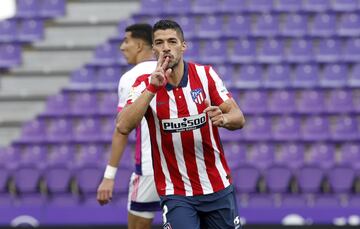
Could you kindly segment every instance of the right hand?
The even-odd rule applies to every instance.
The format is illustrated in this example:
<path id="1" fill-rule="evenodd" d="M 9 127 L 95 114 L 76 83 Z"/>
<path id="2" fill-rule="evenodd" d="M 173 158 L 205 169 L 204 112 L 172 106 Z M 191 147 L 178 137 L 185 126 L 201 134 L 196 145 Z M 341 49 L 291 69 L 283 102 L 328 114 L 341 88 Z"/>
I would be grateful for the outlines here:
<path id="1" fill-rule="evenodd" d="M 98 201 L 100 205 L 104 205 L 110 202 L 112 198 L 112 195 L 114 187 L 114 180 L 112 179 L 103 178 L 102 182 L 101 183 L 98 188 L 97 193 L 97 201 Z"/>
<path id="2" fill-rule="evenodd" d="M 171 68 L 167 68 L 169 63 L 170 59 L 169 57 L 164 58 L 164 53 L 162 52 L 160 52 L 158 61 L 157 62 L 157 66 L 155 70 L 151 75 L 150 84 L 155 85 L 153 86 L 161 88 L 163 86 L 167 83 L 167 79 L 171 73 L 172 69 Z"/>

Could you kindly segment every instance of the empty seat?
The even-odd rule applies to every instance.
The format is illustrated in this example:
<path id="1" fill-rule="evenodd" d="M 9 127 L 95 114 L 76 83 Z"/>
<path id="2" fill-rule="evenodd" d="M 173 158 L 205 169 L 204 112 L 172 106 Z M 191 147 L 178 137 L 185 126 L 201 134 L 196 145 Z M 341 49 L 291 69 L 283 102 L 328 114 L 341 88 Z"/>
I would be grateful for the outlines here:
<path id="1" fill-rule="evenodd" d="M 324 143 L 318 142 L 320 143 L 315 143 L 311 145 L 307 154 L 307 163 L 310 164 L 315 165 L 323 169 L 328 169 L 332 167 L 335 163 L 335 149 L 333 144 L 328 143 Z"/>
<path id="2" fill-rule="evenodd" d="M 349 77 L 348 84 L 350 86 L 355 87 L 359 87 L 360 85 L 360 64 L 355 64 L 353 67 Z"/>
<path id="3" fill-rule="evenodd" d="M 216 63 L 222 63 L 226 60 L 227 52 L 227 43 L 219 40 L 209 40 L 204 44 L 204 48 L 201 49 L 200 56 L 200 61 L 203 63 L 207 63 L 211 64 Z"/>
<path id="4" fill-rule="evenodd" d="M 249 11 L 258 12 L 268 12 L 272 10 L 273 6 L 273 1 L 265 0 L 252 0 L 247 2 L 247 8 Z"/>
<path id="5" fill-rule="evenodd" d="M 324 68 L 322 74 L 321 80 L 320 81 L 320 85 L 324 87 L 337 87 L 335 88 L 347 86 L 346 85 L 348 80 L 348 69 L 347 65 L 343 64 L 326 64 Z"/>
<path id="6" fill-rule="evenodd" d="M 14 182 L 17 190 L 20 194 L 26 194 L 39 193 L 39 184 L 41 176 L 41 171 L 34 166 L 30 165 L 29 166 L 25 165 L 24 165 L 20 167 L 15 171 L 13 173 Z"/>
<path id="7" fill-rule="evenodd" d="M 340 155 L 341 159 L 340 158 L 341 164 L 343 164 L 349 166 L 350 166 L 356 170 L 359 171 L 360 167 L 360 144 L 356 143 L 349 142 L 347 143 L 342 144 L 340 151 Z"/>
<path id="8" fill-rule="evenodd" d="M 310 34 L 314 36 L 323 36 L 325 37 L 335 35 L 336 31 L 336 21 L 336 16 L 335 14 L 327 13 L 320 13 L 315 15 L 313 20 L 311 24 L 310 23 L 309 34 Z"/>
<path id="9" fill-rule="evenodd" d="M 329 39 L 321 40 L 320 41 L 317 47 L 316 54 L 315 52 L 315 57 L 318 62 L 335 62 L 341 59 L 341 51 L 342 47 L 341 40 L 330 38 Z"/>
<path id="10" fill-rule="evenodd" d="M 64 0 L 42 0 L 40 7 L 40 15 L 44 17 L 57 17 L 65 15 L 66 9 L 66 1 Z"/>
<path id="11" fill-rule="evenodd" d="M 341 15 L 341 18 L 339 24 L 337 33 L 340 35 L 347 36 L 359 36 L 360 34 L 360 17 L 359 13 L 355 13 L 347 14 L 349 13 L 345 13 Z"/>
<path id="12" fill-rule="evenodd" d="M 50 166 L 55 166 L 71 168 L 74 166 L 76 152 L 73 145 L 69 144 L 54 144 L 48 155 L 47 161 L 47 165 Z"/>
<path id="13" fill-rule="evenodd" d="M 229 88 L 233 85 L 233 84 L 234 66 L 231 64 L 213 64 L 213 68 L 215 72 L 217 72 L 219 76 L 226 86 Z"/>
<path id="14" fill-rule="evenodd" d="M 78 142 L 84 143 L 85 142 L 90 142 L 99 141 L 101 138 L 101 125 L 98 119 L 96 118 L 86 117 L 88 118 L 81 119 L 73 128 L 74 136 L 74 140 Z"/>
<path id="15" fill-rule="evenodd" d="M 187 48 L 185 52 L 184 51 L 184 56 L 185 60 L 190 61 L 198 61 L 199 57 L 200 47 L 199 41 L 197 40 L 189 40 L 191 41 L 187 41 Z"/>
<path id="16" fill-rule="evenodd" d="M 249 159 L 249 163 L 262 170 L 267 168 L 274 163 L 275 159 L 275 148 L 274 144 L 268 143 L 258 143 L 253 145 L 250 155 Z"/>
<path id="17" fill-rule="evenodd" d="M 228 13 L 238 13 L 243 11 L 247 11 L 247 3 L 246 1 L 228 0 L 223 0 L 220 9 L 221 7 L 221 11 Z"/>
<path id="18" fill-rule="evenodd" d="M 314 87 L 318 85 L 319 83 L 319 69 L 317 65 L 318 64 L 300 64 L 296 66 L 294 74 L 294 77 L 292 81 L 292 86 L 295 87 L 305 88 Z"/>
<path id="19" fill-rule="evenodd" d="M 242 132 L 242 134 L 244 134 L 245 139 L 250 140 L 267 140 L 271 138 L 271 118 L 266 116 L 249 116 L 247 119 L 247 126 Z"/>
<path id="20" fill-rule="evenodd" d="M 324 177 L 324 172 L 320 167 L 307 165 L 302 167 L 301 167 L 297 173 L 296 177 L 299 188 L 302 193 L 317 193 L 321 192 L 321 187 L 322 181 Z"/>
<path id="21" fill-rule="evenodd" d="M 241 164 L 246 162 L 247 158 L 247 148 L 245 144 L 232 141 L 233 142 L 226 142 L 223 144 L 223 148 L 225 155 L 227 159 L 228 164 L 231 169 L 239 167 Z"/>
<path id="22" fill-rule="evenodd" d="M 336 112 L 344 113 L 353 112 L 355 108 L 354 107 L 353 95 L 352 90 L 346 89 L 337 89 L 333 90 L 329 90 L 327 98 L 326 103 L 326 110 L 330 112 L 333 112 L 338 113 Z"/>
<path id="23" fill-rule="evenodd" d="M 296 111 L 295 94 L 295 92 L 291 90 L 276 90 L 272 92 L 271 92 L 269 97 L 268 108 L 271 113 L 277 113 L 281 114 L 290 113 Z"/>
<path id="24" fill-rule="evenodd" d="M 21 0 L 17 0 L 16 3 L 16 14 L 17 16 L 28 17 L 34 17 L 39 15 L 40 10 L 40 6 L 41 2 L 37 0 L 27 0 L 25 1 Z"/>
<path id="25" fill-rule="evenodd" d="M 40 40 L 44 38 L 44 24 L 42 19 L 26 19 L 21 20 L 18 26 L 18 33 L 17 38 L 19 41 L 26 42 L 31 42 Z"/>
<path id="26" fill-rule="evenodd" d="M 349 11 L 353 11 L 359 8 L 359 4 L 358 0 L 333 0 L 331 3 L 331 9 L 335 10 L 336 11 L 346 12 Z"/>
<path id="27" fill-rule="evenodd" d="M 68 142 L 72 140 L 73 140 L 73 128 L 72 130 L 73 123 L 71 119 L 63 118 L 55 118 L 49 120 L 46 132 L 46 140 L 49 142 L 53 143 Z"/>
<path id="28" fill-rule="evenodd" d="M 263 73 L 263 69 L 261 65 L 251 64 L 247 64 L 245 65 L 241 65 L 240 68 L 239 75 L 236 75 L 236 77 L 233 77 L 234 83 L 235 86 L 239 88 L 256 88 L 260 86 L 262 82 Z"/>
<path id="29" fill-rule="evenodd" d="M 286 143 L 282 144 L 279 150 L 279 152 L 278 157 L 276 161 L 278 164 L 282 164 L 287 166 L 292 169 L 295 170 L 304 165 L 305 161 L 305 149 L 304 144 L 298 143 L 293 143 L 289 142 L 291 143 Z"/>
<path id="30" fill-rule="evenodd" d="M 255 23 L 253 29 L 252 34 L 258 36 L 267 36 L 265 37 L 271 36 L 275 36 L 279 34 L 279 25 L 278 18 L 276 14 L 262 14 L 258 15 Z"/>
<path id="31" fill-rule="evenodd" d="M 94 55 L 94 63 L 95 63 L 103 65 L 111 65 L 116 63 L 120 55 L 118 51 L 118 45 L 114 43 L 107 42 L 105 43 L 100 45 L 95 48 Z"/>
<path id="32" fill-rule="evenodd" d="M 159 6 L 164 4 L 164 1 L 162 0 L 141 0 L 140 8 L 140 12 L 144 14 L 148 14 L 155 15 L 162 13 L 164 9 L 163 7 L 159 7 Z"/>
<path id="33" fill-rule="evenodd" d="M 46 169 L 46 173 L 44 173 L 44 177 L 48 191 L 52 194 L 62 194 L 69 193 L 70 195 L 70 186 L 71 180 L 73 175 L 72 172 L 68 167 L 59 165 L 51 165 L 53 166 L 48 166 Z"/>
<path id="34" fill-rule="evenodd" d="M 245 91 L 240 95 L 239 104 L 241 104 L 241 107 L 244 112 L 248 114 L 254 114 L 265 113 L 267 110 L 267 93 L 266 91 L 254 90 L 248 90 L 250 91 Z M 236 96 L 235 98 L 234 96 L 235 100 L 237 100 Z"/>
<path id="35" fill-rule="evenodd" d="M 80 191 L 83 195 L 94 195 L 96 192 L 97 188 L 101 181 L 103 177 L 103 168 L 91 165 L 85 165 L 76 170 L 75 177 L 75 178 Z"/>
<path id="36" fill-rule="evenodd" d="M 20 152 L 20 147 L 12 146 L 11 146 L 4 148 L 0 148 L 0 167 L 6 169 L 6 170 L 11 171 L 17 168 L 19 163 L 21 150 Z"/>
<path id="37" fill-rule="evenodd" d="M 120 77 L 122 73 L 120 72 L 122 71 L 121 67 L 117 66 L 106 66 L 99 68 L 99 69 L 96 75 L 96 81 L 95 83 L 97 88 L 107 88 L 112 89 L 117 88 Z"/>
<path id="38" fill-rule="evenodd" d="M 32 120 L 24 124 L 21 131 L 21 135 L 19 141 L 22 142 L 40 142 L 44 140 L 45 136 L 45 131 L 46 133 L 45 127 L 46 127 L 45 123 L 43 119 L 34 119 L 36 120 Z"/>
<path id="39" fill-rule="evenodd" d="M 312 41 L 307 39 L 292 39 L 287 51 L 287 55 L 286 57 L 288 61 L 295 62 L 308 62 L 313 60 L 313 48 Z"/>
<path id="40" fill-rule="evenodd" d="M 299 91 L 298 95 L 297 104 L 297 111 L 300 113 L 310 113 L 308 114 L 316 113 L 320 113 L 324 111 L 325 111 L 325 99 L 323 91 L 319 90 L 311 89 L 307 90 L 303 90 Z"/>
<path id="41" fill-rule="evenodd" d="M 103 165 L 104 161 L 105 147 L 101 144 L 97 144 L 93 142 L 88 142 L 86 143 L 81 145 L 80 150 L 79 148 L 78 156 L 76 159 L 76 164 L 78 167 L 91 166 L 99 166 Z"/>
<path id="42" fill-rule="evenodd" d="M 291 12 L 295 12 L 299 11 L 302 7 L 302 1 L 294 0 L 276 0 L 274 6 L 274 10 L 278 11 Z"/>
<path id="43" fill-rule="evenodd" d="M 329 122 L 328 118 L 325 116 L 308 116 L 304 121 L 303 125 L 302 134 L 302 138 L 305 140 L 310 140 L 314 141 L 325 140 L 329 138 L 330 137 Z"/>
<path id="44" fill-rule="evenodd" d="M 72 96 L 72 100 L 70 105 L 71 113 L 75 115 L 89 115 L 97 113 L 96 112 L 97 104 L 97 97 L 95 93 L 87 92 L 74 92 Z"/>
<path id="45" fill-rule="evenodd" d="M 46 160 L 48 152 L 48 150 L 46 146 L 38 144 L 30 144 L 25 147 L 24 147 L 20 160 L 20 166 L 27 165 L 32 165 L 36 167 L 40 170 L 44 168 L 46 164 Z"/>
<path id="46" fill-rule="evenodd" d="M 284 141 L 291 140 L 296 140 L 301 138 L 301 123 L 299 117 L 294 116 L 290 116 L 286 115 L 288 116 L 278 116 L 275 120 L 273 128 L 273 133 L 272 135 L 274 140 L 286 140 Z"/>
<path id="47" fill-rule="evenodd" d="M 281 39 L 268 39 L 264 41 L 259 51 L 257 58 L 260 62 L 269 63 L 275 63 L 280 62 L 283 60 L 284 50 L 283 43 Z"/>
<path id="48" fill-rule="evenodd" d="M 307 23 L 307 15 L 305 14 L 291 13 L 289 13 L 285 15 L 285 20 L 283 25 L 281 28 L 281 34 L 287 36 L 294 36 L 298 37 L 305 35 L 307 32 L 308 27 Z M 295 0 L 295 2 L 299 3 L 299 1 Z M 289 1 L 287 0 L 286 0 L 282 2 Z"/>
<path id="49" fill-rule="evenodd" d="M 290 182 L 292 175 L 292 173 L 289 168 L 283 165 L 271 165 L 271 166 L 267 168 L 264 174 L 265 174 L 265 179 L 267 190 L 272 193 L 285 193 L 289 191 Z"/>
<path id="50" fill-rule="evenodd" d="M 265 78 L 263 81 L 263 85 L 268 88 L 285 88 L 290 86 L 291 84 L 291 70 L 289 65 L 287 64 L 272 64 L 268 66 Z"/>
<path id="51" fill-rule="evenodd" d="M 174 17 L 174 20 L 179 23 L 179 24 L 183 30 L 185 38 L 188 41 L 195 37 L 196 33 L 197 18 L 195 16 L 189 15 L 186 15 L 182 16 Z M 188 47 L 189 49 L 189 46 Z"/>
<path id="52" fill-rule="evenodd" d="M 252 165 L 248 164 L 242 163 L 237 168 L 233 169 L 232 173 L 235 187 L 238 192 L 243 193 L 254 193 L 258 190 L 257 189 L 258 182 L 260 178 L 260 173 L 258 169 Z"/>
<path id="53" fill-rule="evenodd" d="M 115 180 L 114 193 L 119 194 L 127 194 L 128 192 L 129 181 L 133 171 L 132 169 L 119 167 L 117 171 L 117 176 L 116 174 Z"/>
<path id="54" fill-rule="evenodd" d="M 356 62 L 360 59 L 360 38 L 355 38 L 351 39 L 351 38 L 346 41 L 343 53 L 343 58 L 345 61 L 349 61 Z"/>
<path id="55" fill-rule="evenodd" d="M 342 166 L 335 166 L 330 169 L 327 173 L 327 177 L 330 185 L 331 190 L 336 193 L 342 193 L 346 194 L 351 192 L 355 179 L 356 175 L 354 169 L 344 165 Z"/>
<path id="56" fill-rule="evenodd" d="M 218 5 L 216 4 L 211 0 L 194 0 L 192 3 L 192 6 L 191 11 L 195 13 L 212 13 L 216 11 L 218 11 Z M 190 5 L 191 3 L 191 2 L 186 3 Z"/>
<path id="57" fill-rule="evenodd" d="M 98 96 L 100 97 L 99 99 L 97 113 L 103 115 L 114 115 L 117 113 L 118 101 L 118 96 L 116 92 L 108 92 Z"/>
<path id="58" fill-rule="evenodd" d="M 4 20 L 0 21 L 0 41 L 15 41 L 17 37 L 17 20 L 13 19 L 6 19 L 8 20 Z"/>
<path id="59" fill-rule="evenodd" d="M 192 11 L 191 6 L 191 2 L 188 0 L 171 0 L 164 2 L 159 4 L 162 4 L 166 13 L 173 14 L 185 14 L 185 15 L 191 12 Z M 153 7 L 158 7 L 158 5 L 156 3 L 154 6 L 150 6 Z M 146 13 L 146 7 L 144 7 L 145 11 Z M 161 0 L 160 1 L 161 3 Z"/>
<path id="60" fill-rule="evenodd" d="M 319 12 L 328 11 L 326 10 L 330 9 L 330 4 L 331 0 L 304 0 L 303 5 L 303 9 L 307 11 L 314 12 Z"/>
<path id="61" fill-rule="evenodd" d="M 331 133 L 332 139 L 337 140 L 359 140 L 360 137 L 359 130 L 358 122 L 356 116 L 346 115 L 342 115 L 344 116 L 336 116 Z"/>
<path id="62" fill-rule="evenodd" d="M 200 21 L 197 32 L 197 37 L 209 39 L 213 38 L 217 38 L 222 34 L 222 30 L 223 22 L 221 17 L 220 16 L 210 15 L 208 16 L 203 16 Z M 210 4 L 211 6 L 215 4 Z"/>
<path id="63" fill-rule="evenodd" d="M 9 68 L 20 65 L 22 61 L 21 48 L 20 44 L 16 43 L 1 43 L 0 41 L 0 68 Z"/>
<path id="64" fill-rule="evenodd" d="M 232 50 L 230 50 L 229 56 L 229 60 L 234 63 L 237 63 L 250 62 L 254 61 L 256 57 L 256 43 L 254 40 L 248 39 L 241 39 L 236 41 Z"/>
<path id="65" fill-rule="evenodd" d="M 84 66 L 80 68 L 75 70 L 71 73 L 71 79 L 70 77 L 72 87 L 91 88 L 94 86 L 94 83 L 96 79 L 95 76 L 96 76 L 96 72 L 95 67 L 88 66 Z"/>
<path id="66" fill-rule="evenodd" d="M 63 116 L 69 114 L 70 114 L 70 100 L 67 93 L 60 93 L 60 94 L 49 96 L 47 99 L 45 107 L 44 115 L 55 116 Z"/>
<path id="67" fill-rule="evenodd" d="M 238 15 L 239 14 L 230 15 L 224 26 L 224 35 L 238 38 L 239 37 L 243 37 L 251 34 L 251 19 L 249 15 L 248 14 L 244 14 Z M 230 7 L 234 7 L 236 5 L 241 5 L 237 1 L 235 5 L 231 5 Z"/>

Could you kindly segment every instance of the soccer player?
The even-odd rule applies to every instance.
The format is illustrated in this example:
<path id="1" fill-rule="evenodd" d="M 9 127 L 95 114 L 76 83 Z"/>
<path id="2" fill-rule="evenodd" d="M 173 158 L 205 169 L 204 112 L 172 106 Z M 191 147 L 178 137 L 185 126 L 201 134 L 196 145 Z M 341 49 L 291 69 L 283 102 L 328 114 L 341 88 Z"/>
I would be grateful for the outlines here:
<path id="1" fill-rule="evenodd" d="M 155 211 L 161 210 L 159 200 L 154 181 L 151 154 L 151 150 L 148 127 L 145 118 L 136 129 L 135 171 L 131 177 L 129 186 L 128 207 L 128 229 L 150 229 L 152 221 L 155 215 Z M 119 113 L 125 105 L 129 92 L 137 77 L 155 70 L 157 62 L 153 60 L 152 43 L 152 27 L 147 24 L 135 24 L 126 28 L 125 32 L 125 36 L 120 48 L 128 63 L 136 65 L 122 76 L 119 82 L 118 91 L 119 100 L 118 105 Z M 112 139 L 111 153 L 109 161 L 105 171 L 104 177 L 98 188 L 97 195 L 98 202 L 102 205 L 107 204 L 111 199 L 114 186 L 114 180 L 118 165 L 127 143 L 128 135 L 124 135 L 115 130 Z"/>
<path id="2" fill-rule="evenodd" d="M 123 134 L 127 134 L 138 125 L 143 116 L 147 118 L 150 134 L 155 182 L 157 190 L 160 196 L 163 213 L 163 228 L 181 229 L 218 228 L 216 229 L 240 228 L 240 223 L 232 179 L 224 154 L 219 135 L 218 127 L 233 130 L 243 128 L 245 121 L 243 114 L 217 74 L 211 66 L 200 65 L 184 61 L 183 56 L 186 46 L 182 29 L 176 22 L 169 20 L 160 20 L 153 27 L 153 50 L 158 60 L 156 70 L 150 74 L 145 74 L 137 79 L 128 98 L 127 104 L 119 116 L 117 123 L 117 130 Z"/>

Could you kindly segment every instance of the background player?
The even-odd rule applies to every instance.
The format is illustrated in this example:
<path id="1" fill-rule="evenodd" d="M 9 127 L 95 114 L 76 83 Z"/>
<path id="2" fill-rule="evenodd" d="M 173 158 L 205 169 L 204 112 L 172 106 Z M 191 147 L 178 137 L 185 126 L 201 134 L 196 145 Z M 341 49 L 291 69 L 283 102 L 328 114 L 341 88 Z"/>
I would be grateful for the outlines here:
<path id="1" fill-rule="evenodd" d="M 132 175 L 130 180 L 128 202 L 128 229 L 144 229 L 151 228 L 151 223 L 154 217 L 156 211 L 160 210 L 160 205 L 154 182 L 151 155 L 151 148 L 148 134 L 148 130 L 145 118 L 136 130 L 135 171 Z M 152 39 L 152 27 L 147 24 L 134 24 L 125 29 L 126 34 L 120 48 L 128 63 L 137 65 L 122 76 L 119 83 L 118 92 L 119 98 L 118 109 L 119 113 L 124 106 L 128 95 L 133 84 L 138 76 L 154 71 L 156 65 L 156 61 L 152 61 L 153 55 L 151 47 Z M 107 204 L 111 199 L 114 186 L 114 177 L 121 157 L 127 144 L 128 135 L 121 134 L 117 131 L 114 131 L 112 139 L 111 153 L 109 162 L 107 166 L 103 180 L 99 186 L 97 196 L 98 202 L 102 205 Z"/>
<path id="2" fill-rule="evenodd" d="M 242 128 L 245 122 L 243 114 L 225 87 L 221 79 L 211 67 L 185 62 L 183 56 L 186 46 L 182 29 L 176 22 L 168 20 L 161 20 L 153 26 L 153 49 L 158 59 L 157 68 L 153 73 L 139 77 L 135 83 L 128 99 L 128 104 L 120 114 L 117 125 L 118 131 L 127 135 L 140 121 L 144 115 L 147 119 L 151 137 L 156 187 L 160 196 L 163 213 L 164 228 L 183 229 L 216 228 L 220 229 L 233 228 L 240 228 L 239 218 L 235 195 L 230 172 L 224 155 L 217 127 L 221 127 L 233 130 Z"/>

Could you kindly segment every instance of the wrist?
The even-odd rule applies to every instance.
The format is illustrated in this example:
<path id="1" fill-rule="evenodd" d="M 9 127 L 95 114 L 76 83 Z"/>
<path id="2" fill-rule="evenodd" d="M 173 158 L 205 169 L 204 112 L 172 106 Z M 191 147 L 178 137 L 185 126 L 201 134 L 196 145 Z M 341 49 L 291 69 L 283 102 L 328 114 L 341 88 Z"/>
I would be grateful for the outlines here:
<path id="1" fill-rule="evenodd" d="M 154 94 L 155 94 L 159 91 L 161 87 L 158 87 L 150 83 L 146 88 L 148 91 Z"/>
<path id="2" fill-rule="evenodd" d="M 117 170 L 117 168 L 110 165 L 107 165 L 104 173 L 104 178 L 109 179 L 113 179 L 111 180 L 115 179 L 116 174 Z"/>

